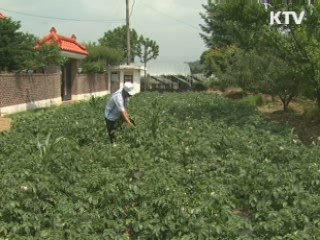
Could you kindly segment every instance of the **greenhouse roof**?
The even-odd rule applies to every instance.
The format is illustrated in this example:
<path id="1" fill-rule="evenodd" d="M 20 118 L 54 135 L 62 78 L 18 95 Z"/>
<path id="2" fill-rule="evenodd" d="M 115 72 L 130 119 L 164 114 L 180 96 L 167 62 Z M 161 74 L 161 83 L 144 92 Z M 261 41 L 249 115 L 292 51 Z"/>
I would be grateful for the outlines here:
<path id="1" fill-rule="evenodd" d="M 187 76 L 191 75 L 191 73 L 189 65 L 187 63 L 179 62 L 167 62 L 155 61 L 151 61 L 147 63 L 147 73 L 153 76 L 168 75 L 180 75 Z"/>

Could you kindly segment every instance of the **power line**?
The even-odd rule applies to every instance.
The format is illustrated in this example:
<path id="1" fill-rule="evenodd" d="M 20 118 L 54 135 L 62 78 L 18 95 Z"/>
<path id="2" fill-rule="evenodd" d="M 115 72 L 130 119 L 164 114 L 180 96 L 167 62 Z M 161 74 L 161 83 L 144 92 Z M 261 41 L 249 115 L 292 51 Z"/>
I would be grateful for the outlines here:
<path id="1" fill-rule="evenodd" d="M 135 0 L 133 0 L 133 2 L 130 13 L 130 19 L 131 17 L 135 3 Z"/>
<path id="2" fill-rule="evenodd" d="M 165 16 L 172 19 L 177 22 L 181 23 L 190 27 L 194 29 L 199 30 L 199 28 L 195 27 L 195 26 L 185 22 L 173 17 L 158 10 L 147 4 L 142 1 L 140 1 L 142 4 L 154 11 L 160 14 L 161 15 Z"/>
<path id="3" fill-rule="evenodd" d="M 105 20 L 99 19 L 101 20 L 87 19 L 80 19 L 64 18 L 60 18 L 56 17 L 46 16 L 31 14 L 28 13 L 11 10 L 0 8 L 0 10 L 14 13 L 31 17 L 39 18 L 50 19 L 65 21 L 85 22 L 99 22 L 114 23 L 123 22 L 126 20 L 124 19 L 117 19 Z"/>

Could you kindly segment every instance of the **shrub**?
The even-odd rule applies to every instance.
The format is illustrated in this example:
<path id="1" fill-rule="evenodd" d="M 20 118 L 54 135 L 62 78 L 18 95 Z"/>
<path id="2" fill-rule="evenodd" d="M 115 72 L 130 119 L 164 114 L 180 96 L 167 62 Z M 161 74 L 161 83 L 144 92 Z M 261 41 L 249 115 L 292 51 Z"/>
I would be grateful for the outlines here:
<path id="1" fill-rule="evenodd" d="M 242 99 L 241 98 L 241 102 L 242 102 L 250 106 L 251 106 L 255 107 L 264 105 L 266 102 L 262 95 L 260 94 L 256 95 L 251 95 L 247 96 Z"/>

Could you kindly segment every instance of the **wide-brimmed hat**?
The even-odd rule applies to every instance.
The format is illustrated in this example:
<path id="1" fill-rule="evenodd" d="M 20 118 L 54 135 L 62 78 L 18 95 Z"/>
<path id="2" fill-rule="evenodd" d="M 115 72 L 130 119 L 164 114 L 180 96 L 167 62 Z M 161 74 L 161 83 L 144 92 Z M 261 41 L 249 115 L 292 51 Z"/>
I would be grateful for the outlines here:
<path id="1" fill-rule="evenodd" d="M 136 92 L 135 92 L 133 84 L 130 82 L 125 82 L 124 85 L 123 90 L 127 92 L 128 94 L 132 96 L 136 94 Z"/>

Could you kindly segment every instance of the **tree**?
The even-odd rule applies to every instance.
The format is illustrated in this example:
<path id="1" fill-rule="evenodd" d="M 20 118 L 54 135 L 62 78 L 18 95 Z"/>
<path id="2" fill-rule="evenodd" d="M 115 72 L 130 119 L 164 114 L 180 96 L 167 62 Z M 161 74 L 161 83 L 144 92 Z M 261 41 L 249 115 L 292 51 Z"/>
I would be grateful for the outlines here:
<path id="1" fill-rule="evenodd" d="M 47 44 L 35 49 L 32 49 L 32 53 L 30 57 L 25 59 L 23 63 L 24 69 L 40 70 L 40 71 L 44 73 L 46 67 L 51 65 L 55 65 L 60 66 L 64 64 L 65 60 L 65 58 L 61 55 L 60 50 L 61 52 L 60 47 L 56 44 L 51 44 L 47 45 Z"/>
<path id="2" fill-rule="evenodd" d="M 217 71 L 215 67 L 221 70 L 220 79 L 229 79 L 228 74 L 230 74 L 230 69 L 224 73 L 224 67 L 234 60 L 232 54 L 225 50 L 233 46 L 245 51 L 254 51 L 248 55 L 243 54 L 238 56 L 241 60 L 237 61 L 239 73 L 237 77 L 242 78 L 244 86 L 248 87 L 248 82 L 254 81 L 254 86 L 261 91 L 277 93 L 283 101 L 285 111 L 291 99 L 297 94 L 297 86 L 300 86 L 302 76 L 306 77 L 310 64 L 309 56 L 302 50 L 296 36 L 302 37 L 305 36 L 304 31 L 297 31 L 297 36 L 294 35 L 295 31 L 291 30 L 292 26 L 290 24 L 287 26 L 269 26 L 269 16 L 270 12 L 261 4 L 257 4 L 256 1 L 250 2 L 242 0 L 237 1 L 228 1 L 218 5 L 212 4 L 210 0 L 204 7 L 207 13 L 201 15 L 205 22 L 202 28 L 204 32 L 201 35 L 209 49 L 203 55 L 208 72 L 213 72 Z M 268 75 L 265 71 L 260 75 L 257 73 L 258 69 L 253 63 L 265 61 L 258 56 L 264 56 L 271 61 L 278 63 L 278 65 L 271 63 L 263 63 L 271 69 Z M 276 3 L 273 10 L 296 9 L 301 9 L 301 5 L 293 6 L 290 4 Z M 260 86 L 267 88 L 269 85 L 265 83 L 273 84 L 271 89 L 264 89 Z M 239 71 L 240 66 L 244 69 Z M 222 55 L 218 55 L 222 50 Z M 257 56 L 252 56 L 253 52 Z M 245 61 L 248 65 L 244 65 Z"/>
<path id="3" fill-rule="evenodd" d="M 141 62 L 144 63 L 144 67 L 146 68 L 147 64 L 147 62 L 151 60 L 152 59 L 156 59 L 159 55 L 159 45 L 154 41 L 148 38 L 143 38 L 145 37 L 141 36 L 140 35 L 138 47 L 139 45 L 139 50 L 138 52 L 140 55 Z"/>
<path id="4" fill-rule="evenodd" d="M 205 67 L 205 71 L 207 76 L 215 75 L 220 76 L 218 75 L 224 74 L 228 66 L 232 64 L 233 60 L 233 56 L 239 51 L 239 48 L 238 48 L 233 45 L 232 45 L 224 47 L 210 49 L 204 52 L 201 57 L 201 61 L 204 65 Z"/>
<path id="5" fill-rule="evenodd" d="M 268 13 L 263 6 L 256 3 L 252 3 L 242 0 L 226 2 L 218 5 L 214 4 L 209 0 L 207 5 L 203 6 L 206 12 L 200 14 L 206 24 L 201 25 L 203 32 L 200 34 L 204 41 L 207 47 L 211 49 L 229 46 L 230 45 L 234 45 L 241 48 L 250 49 L 256 47 L 262 37 L 268 23 Z"/>
<path id="6" fill-rule="evenodd" d="M 253 50 L 249 51 L 244 51 L 242 50 L 233 55 L 233 64 L 228 65 L 221 77 L 224 82 L 229 82 L 230 84 L 239 86 L 245 90 L 254 93 L 263 93 L 279 97 L 283 105 L 283 110 L 287 112 L 289 104 L 294 97 L 298 95 L 301 89 L 302 79 L 301 73 L 298 68 L 293 68 L 289 63 L 274 55 L 269 53 L 262 54 Z"/>
<path id="7" fill-rule="evenodd" d="M 63 62 L 63 58 L 60 54 L 60 50 L 58 46 L 54 45 L 46 45 L 40 48 L 35 49 L 34 47 L 38 39 L 33 34 L 20 32 L 18 31 L 21 27 L 20 22 L 12 21 L 9 17 L 4 19 L 0 20 L 0 31 L 1 35 L 0 42 L 0 71 L 8 71 L 35 70 L 39 70 L 43 71 L 46 66 L 54 64 L 59 65 Z"/>
<path id="8" fill-rule="evenodd" d="M 104 71 L 106 66 L 111 65 L 118 65 L 123 62 L 123 51 L 119 49 L 104 46 L 100 45 L 96 45 L 95 43 L 90 43 L 86 44 L 89 55 L 81 62 L 82 70 L 83 72 L 88 73 L 93 73 L 102 72 Z"/>
<path id="9" fill-rule="evenodd" d="M 193 74 L 197 74 L 204 73 L 205 69 L 203 62 L 204 61 L 198 60 L 191 62 L 188 63 L 190 68 L 191 73 Z"/>
<path id="10" fill-rule="evenodd" d="M 101 46 L 117 49 L 122 51 L 122 62 L 125 62 L 127 48 L 126 27 L 124 24 L 124 26 L 116 28 L 107 32 L 105 32 L 103 37 L 98 40 Z M 139 56 L 139 38 L 137 33 L 134 29 L 130 29 L 130 36 L 131 52 L 130 57 L 131 55 L 131 62 L 134 62 L 134 58 Z"/>
<path id="11" fill-rule="evenodd" d="M 306 18 L 302 24 L 298 25 L 289 25 L 288 28 L 289 33 L 295 44 L 298 50 L 303 56 L 310 65 L 309 72 L 310 79 L 309 83 L 310 83 L 309 89 L 311 89 L 311 93 L 320 108 L 320 50 L 320 29 L 319 31 L 320 23 L 320 3 L 316 2 L 311 6 L 307 6 L 303 9 L 305 12 Z"/>
<path id="12" fill-rule="evenodd" d="M 18 56 L 22 56 L 25 54 L 24 49 L 21 48 L 22 38 L 23 40 L 23 34 L 17 31 L 21 28 L 20 22 L 12 21 L 11 18 L 7 18 L 0 20 L 0 37 L 1 35 L 0 42 L 0 71 L 9 71 L 13 70 L 17 68 L 19 64 L 16 57 Z"/>

